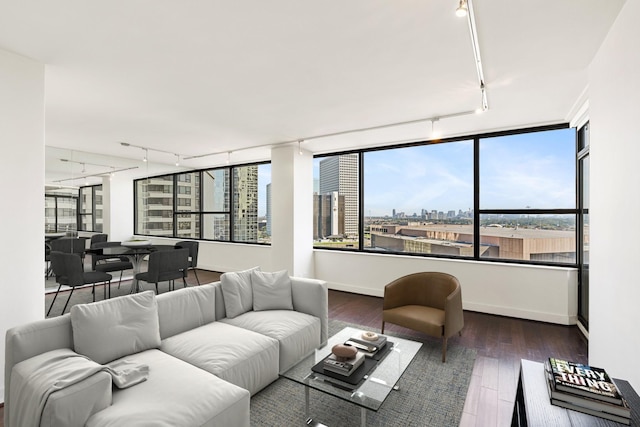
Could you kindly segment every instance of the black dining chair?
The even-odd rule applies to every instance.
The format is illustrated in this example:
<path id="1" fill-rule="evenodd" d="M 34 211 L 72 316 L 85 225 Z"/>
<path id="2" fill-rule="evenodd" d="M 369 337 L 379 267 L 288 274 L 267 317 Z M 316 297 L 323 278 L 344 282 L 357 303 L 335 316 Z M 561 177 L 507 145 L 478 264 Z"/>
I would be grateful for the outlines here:
<path id="1" fill-rule="evenodd" d="M 148 257 L 148 268 L 146 272 L 136 274 L 135 279 L 155 284 L 156 294 L 159 294 L 158 285 L 159 282 L 170 281 L 169 288 L 171 291 L 171 285 L 177 279 L 182 278 L 185 287 L 187 286 L 186 279 L 187 271 L 189 264 L 188 258 L 189 256 L 189 249 L 185 248 L 178 248 L 171 250 L 160 250 L 150 253 Z"/>
<path id="2" fill-rule="evenodd" d="M 72 253 L 76 254 L 80 256 L 83 263 L 84 263 L 85 254 L 86 246 L 86 238 L 66 238 L 62 238 L 50 241 L 49 243 L 52 252 L 56 251 L 57 252 Z"/>
<path id="3" fill-rule="evenodd" d="M 105 286 L 110 286 L 112 275 L 102 272 L 85 272 L 80 256 L 77 254 L 52 251 L 50 255 L 51 259 L 51 264 L 56 280 L 59 285 L 48 311 L 47 316 L 49 315 L 60 290 L 63 285 L 70 286 L 71 290 L 61 314 L 65 312 L 73 292 L 76 287 L 88 284 L 92 284 L 93 300 L 95 303 L 95 283 L 105 283 Z M 106 288 L 105 291 L 105 300 L 106 298 Z"/>
<path id="4" fill-rule="evenodd" d="M 95 234 L 91 236 L 90 241 L 90 248 L 94 248 L 94 244 L 98 243 L 107 242 L 108 240 L 108 235 L 103 233 L 99 233 L 101 234 Z"/>
<path id="5" fill-rule="evenodd" d="M 189 248 L 189 266 L 188 268 L 193 270 L 197 281 L 198 285 L 200 285 L 199 279 L 197 275 L 197 266 L 199 246 L 199 242 L 195 241 L 180 241 L 175 244 L 176 248 Z"/>
<path id="6" fill-rule="evenodd" d="M 92 271 L 104 272 L 106 273 L 120 271 L 120 275 L 118 283 L 118 289 L 120 289 L 123 273 L 124 271 L 133 269 L 133 265 L 129 258 L 125 256 L 104 255 L 93 251 L 91 255 L 92 259 Z M 100 242 L 94 243 L 91 247 L 91 249 L 99 249 L 109 247 L 114 247 L 121 246 L 121 242 L 108 242 Z M 109 297 L 110 299 L 110 286 L 109 287 Z"/>

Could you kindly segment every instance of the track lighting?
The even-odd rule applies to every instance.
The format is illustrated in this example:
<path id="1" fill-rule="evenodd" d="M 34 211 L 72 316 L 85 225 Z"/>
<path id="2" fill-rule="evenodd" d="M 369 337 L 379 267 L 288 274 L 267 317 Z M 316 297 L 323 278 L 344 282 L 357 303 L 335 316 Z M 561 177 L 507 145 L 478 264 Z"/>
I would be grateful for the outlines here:
<path id="1" fill-rule="evenodd" d="M 144 148 L 145 153 L 143 158 L 143 162 L 147 162 L 148 160 L 148 149 Z"/>
<path id="2" fill-rule="evenodd" d="M 228 151 L 227 154 L 226 164 L 229 165 L 231 161 L 230 157 L 231 155 L 231 151 Z"/>
<path id="3" fill-rule="evenodd" d="M 298 147 L 299 155 L 303 155 L 303 150 L 302 152 L 301 143 L 304 141 L 302 140 L 298 140 Z"/>
<path id="4" fill-rule="evenodd" d="M 459 4 L 455 12 L 457 17 L 463 17 L 467 16 L 468 12 L 467 0 L 459 0 Z"/>
<path id="5" fill-rule="evenodd" d="M 175 166 L 178 167 L 180 164 L 180 156 L 179 154 L 175 154 L 176 158 Z"/>

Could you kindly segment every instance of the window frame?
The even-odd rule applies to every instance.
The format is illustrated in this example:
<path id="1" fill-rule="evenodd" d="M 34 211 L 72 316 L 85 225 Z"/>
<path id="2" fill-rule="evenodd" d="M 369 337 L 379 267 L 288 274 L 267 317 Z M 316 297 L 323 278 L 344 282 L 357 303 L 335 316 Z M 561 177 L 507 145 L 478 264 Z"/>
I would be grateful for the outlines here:
<path id="1" fill-rule="evenodd" d="M 434 140 L 425 140 L 400 144 L 319 154 L 314 156 L 314 159 L 357 153 L 359 157 L 358 186 L 359 214 L 359 225 L 358 248 L 312 247 L 316 250 L 358 252 L 363 253 L 381 255 L 399 255 L 417 257 L 476 261 L 563 267 L 577 267 L 578 239 L 577 231 L 580 196 L 577 192 L 574 208 L 546 209 L 480 209 L 480 141 L 483 139 L 529 133 L 543 132 L 570 128 L 568 122 L 550 125 L 459 136 Z M 473 141 L 473 168 L 473 185 L 474 189 L 473 210 L 473 234 L 474 240 L 473 256 L 454 256 L 439 254 L 429 254 L 394 251 L 379 252 L 364 247 L 365 225 L 364 186 L 364 154 L 368 152 L 389 150 L 419 146 L 457 142 L 460 141 Z M 576 261 L 572 263 L 524 260 L 501 258 L 484 258 L 480 256 L 480 245 L 477 243 L 481 241 L 480 217 L 486 214 L 546 214 L 573 215 L 576 219 L 575 244 Z M 577 154 L 578 143 L 576 131 L 575 150 Z M 578 170 L 576 169 L 576 183 L 578 179 Z"/>
<path id="2" fill-rule="evenodd" d="M 271 242 L 266 242 L 235 240 L 234 219 L 234 201 L 235 193 L 233 187 L 233 176 L 235 169 L 251 166 L 258 166 L 272 163 L 269 161 L 255 162 L 204 168 L 195 170 L 181 171 L 168 174 L 161 174 L 137 179 L 133 181 L 134 194 L 133 193 L 134 205 L 134 234 L 144 236 L 183 239 L 187 239 L 186 237 L 178 235 L 179 229 L 180 215 L 196 215 L 200 226 L 196 237 L 188 237 L 188 239 L 217 242 L 259 245 L 270 246 Z M 172 177 L 173 181 L 173 209 L 172 213 L 173 223 L 173 227 L 171 236 L 164 235 L 144 234 L 139 232 L 138 227 L 138 200 L 143 200 L 138 198 L 138 182 L 161 177 Z M 229 203 L 226 210 L 204 210 L 204 186 L 203 173 L 215 170 L 228 170 L 228 175 L 227 190 L 229 194 Z M 200 210 L 177 210 L 178 205 L 179 183 L 178 176 L 186 174 L 194 174 L 198 174 L 198 195 Z M 229 231 L 228 229 L 229 240 L 215 239 L 207 238 L 203 237 L 204 232 L 203 221 L 207 215 L 226 215 L 229 219 Z"/>

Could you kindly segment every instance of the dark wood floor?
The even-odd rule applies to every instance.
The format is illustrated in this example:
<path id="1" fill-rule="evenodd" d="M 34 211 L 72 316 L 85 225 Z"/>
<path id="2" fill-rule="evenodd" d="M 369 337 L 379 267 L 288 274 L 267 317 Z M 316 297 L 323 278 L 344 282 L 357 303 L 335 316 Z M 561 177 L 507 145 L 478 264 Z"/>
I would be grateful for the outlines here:
<path id="1" fill-rule="evenodd" d="M 454 337 L 449 340 L 449 345 L 460 345 L 477 350 L 477 356 L 460 426 L 468 427 L 475 426 L 480 427 L 509 426 L 515 397 L 520 358 L 543 362 L 549 355 L 587 364 L 587 343 L 576 326 L 565 326 L 465 311 L 465 326 L 461 337 Z M 329 317 L 362 325 L 379 331 L 381 326 L 382 298 L 365 296 L 335 291 L 329 291 Z M 400 332 L 425 339 L 433 339 L 416 332 L 393 325 L 386 324 L 384 330 Z"/>
<path id="2" fill-rule="evenodd" d="M 551 324 L 465 311 L 465 327 L 461 337 L 450 338 L 449 345 L 460 345 L 477 350 L 477 356 L 460 426 L 466 427 L 509 426 L 514 400 L 520 359 L 528 359 L 542 362 L 551 355 L 587 364 L 588 348 L 587 343 L 577 327 Z M 329 318 L 336 319 L 362 325 L 379 331 L 381 324 L 382 298 L 366 296 L 336 291 L 329 291 Z M 198 270 L 198 276 L 201 283 L 208 283 L 219 278 L 220 273 Z M 386 325 L 386 330 L 400 332 L 425 339 L 431 339 L 420 334 L 394 325 Z M 195 284 L 195 277 L 190 273 L 188 281 L 189 285 Z M 2 418 L 4 410 L 0 407 L 0 427 L 4 426 Z"/>

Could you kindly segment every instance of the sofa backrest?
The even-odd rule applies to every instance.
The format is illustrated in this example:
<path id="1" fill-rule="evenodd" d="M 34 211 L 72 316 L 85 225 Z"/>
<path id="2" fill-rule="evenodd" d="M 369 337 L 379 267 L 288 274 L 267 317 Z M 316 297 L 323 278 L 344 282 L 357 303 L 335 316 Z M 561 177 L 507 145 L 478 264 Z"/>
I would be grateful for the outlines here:
<path id="1" fill-rule="evenodd" d="M 198 327 L 216 320 L 216 291 L 212 284 L 185 288 L 161 294 L 156 297 L 158 308 L 158 312 L 160 332 L 160 338 L 164 339 L 172 336 Z"/>

